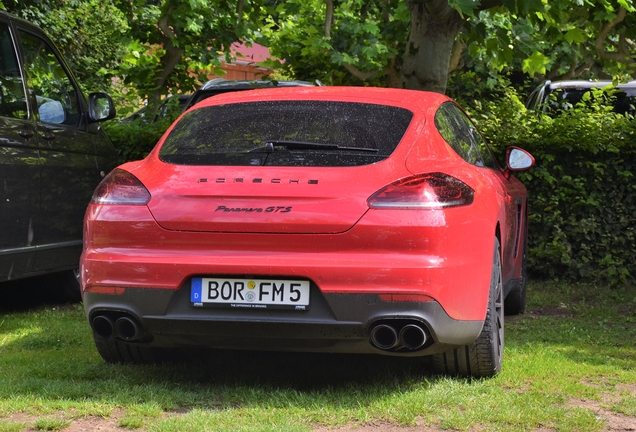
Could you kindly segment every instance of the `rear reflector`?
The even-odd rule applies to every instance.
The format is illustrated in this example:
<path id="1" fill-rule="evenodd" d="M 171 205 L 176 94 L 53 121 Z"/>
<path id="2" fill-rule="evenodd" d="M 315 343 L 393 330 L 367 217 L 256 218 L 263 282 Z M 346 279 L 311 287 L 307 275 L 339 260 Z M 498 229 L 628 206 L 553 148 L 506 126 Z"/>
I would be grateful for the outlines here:
<path id="1" fill-rule="evenodd" d="M 372 195 L 367 201 L 369 208 L 376 209 L 437 209 L 449 207 L 468 205 L 472 203 L 474 195 L 474 191 L 464 183 L 454 177 L 441 173 L 429 173 L 406 178 L 387 185 Z"/>
<path id="2" fill-rule="evenodd" d="M 116 295 L 120 295 L 124 293 L 126 289 L 127 288 L 121 287 L 98 286 L 93 286 L 95 287 L 89 287 L 84 291 L 86 292 L 102 294 Z"/>
<path id="3" fill-rule="evenodd" d="M 92 204 L 106 204 L 110 205 L 114 204 L 131 205 L 145 205 L 150 201 L 151 195 L 142 183 L 134 176 L 128 172 L 120 169 L 115 169 L 103 179 L 96 189 L 91 200 Z"/>
<path id="4" fill-rule="evenodd" d="M 426 295 L 420 294 L 379 294 L 378 297 L 382 300 L 386 302 L 430 302 L 435 300 L 433 298 Z"/>

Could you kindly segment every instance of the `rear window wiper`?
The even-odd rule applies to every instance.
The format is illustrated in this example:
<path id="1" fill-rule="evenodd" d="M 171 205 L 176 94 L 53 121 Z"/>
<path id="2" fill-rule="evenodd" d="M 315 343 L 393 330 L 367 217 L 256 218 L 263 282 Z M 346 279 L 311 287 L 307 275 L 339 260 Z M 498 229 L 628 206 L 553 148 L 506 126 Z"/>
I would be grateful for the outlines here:
<path id="1" fill-rule="evenodd" d="M 289 150 L 309 149 L 324 150 L 337 150 L 350 151 L 373 152 L 378 152 L 378 149 L 357 147 L 342 146 L 335 144 L 320 143 L 285 140 L 267 140 L 265 146 L 250 150 L 250 152 L 261 151 L 268 152 L 273 152 L 275 147 L 284 147 Z"/>

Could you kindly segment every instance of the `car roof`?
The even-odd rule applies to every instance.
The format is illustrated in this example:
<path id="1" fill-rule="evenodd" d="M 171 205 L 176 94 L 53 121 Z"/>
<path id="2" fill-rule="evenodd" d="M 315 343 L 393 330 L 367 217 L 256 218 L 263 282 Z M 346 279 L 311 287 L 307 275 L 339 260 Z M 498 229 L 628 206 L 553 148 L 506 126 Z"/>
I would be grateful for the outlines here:
<path id="1" fill-rule="evenodd" d="M 614 84 L 609 80 L 590 81 L 582 80 L 569 80 L 567 81 L 547 81 L 545 85 L 549 85 L 551 89 L 566 88 L 599 88 Z M 615 87 L 620 88 L 636 88 L 636 81 L 632 81 L 625 83 L 620 83 Z"/>
<path id="2" fill-rule="evenodd" d="M 222 78 L 215 78 L 202 85 L 199 90 L 220 89 L 235 89 L 239 90 L 266 87 L 284 87 L 307 86 L 312 86 L 321 85 L 319 82 L 315 83 L 304 81 L 292 80 L 294 81 L 278 80 L 229 80 Z"/>
<path id="3" fill-rule="evenodd" d="M 316 81 L 315 83 L 304 81 L 268 80 L 229 80 L 222 78 L 215 78 L 205 83 L 194 92 L 185 106 L 186 110 L 192 106 L 212 96 L 217 97 L 218 95 L 230 92 L 238 92 L 259 89 L 269 88 L 271 89 L 276 88 L 305 87 L 322 86 L 322 82 Z"/>

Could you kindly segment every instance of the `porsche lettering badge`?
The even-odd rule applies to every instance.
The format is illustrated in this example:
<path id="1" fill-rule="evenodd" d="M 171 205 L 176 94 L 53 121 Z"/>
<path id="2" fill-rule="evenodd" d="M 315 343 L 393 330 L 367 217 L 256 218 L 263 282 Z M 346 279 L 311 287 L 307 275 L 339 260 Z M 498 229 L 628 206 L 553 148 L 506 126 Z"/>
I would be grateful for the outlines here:
<path id="1" fill-rule="evenodd" d="M 302 184 L 305 182 L 303 180 L 295 179 L 289 179 L 289 181 L 278 178 L 272 178 L 268 183 L 277 184 L 289 183 L 292 184 Z M 216 178 L 214 183 L 248 183 L 247 179 L 241 178 L 228 179 L 226 178 Z M 307 180 L 306 184 L 316 185 L 320 182 L 315 179 Z M 253 178 L 251 183 L 265 183 L 262 178 Z M 199 183 L 208 183 L 208 178 L 201 178 L 196 181 Z"/>

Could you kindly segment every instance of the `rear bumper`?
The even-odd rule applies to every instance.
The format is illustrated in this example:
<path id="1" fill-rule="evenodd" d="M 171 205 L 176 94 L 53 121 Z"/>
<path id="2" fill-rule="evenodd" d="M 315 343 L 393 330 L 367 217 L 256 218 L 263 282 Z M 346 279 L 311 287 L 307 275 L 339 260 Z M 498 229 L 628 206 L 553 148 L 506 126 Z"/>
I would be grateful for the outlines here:
<path id="1" fill-rule="evenodd" d="M 162 348 L 189 347 L 347 353 L 368 353 L 407 356 L 421 356 L 447 351 L 457 346 L 469 344 L 479 335 L 484 321 L 452 320 L 437 302 L 385 302 L 374 294 L 323 294 L 312 283 L 310 309 L 305 311 L 210 308 L 194 307 L 190 301 L 189 284 L 178 290 L 128 288 L 122 295 L 112 295 L 87 292 L 84 297 L 84 304 L 89 321 L 94 326 L 96 317 L 106 317 L 113 322 L 122 317 L 136 321 L 140 332 L 128 342 Z M 380 323 L 392 326 L 398 331 L 405 325 L 414 323 L 426 331 L 426 343 L 416 349 L 407 349 L 398 343 L 390 349 L 380 349 L 371 342 L 371 330 Z M 115 330 L 111 337 L 122 339 Z"/>
<path id="2" fill-rule="evenodd" d="M 462 321 L 483 321 L 486 315 L 494 242 L 494 226 L 485 219 L 476 218 L 470 206 L 441 211 L 405 212 L 386 210 L 368 212 L 351 230 L 336 234 L 276 234 L 189 232 L 166 231 L 157 225 L 145 206 L 98 206 L 90 205 L 87 212 L 81 268 L 81 285 L 85 292 L 102 287 L 155 288 L 173 292 L 188 284 L 193 276 L 251 277 L 308 280 L 324 295 L 349 294 L 418 294 L 432 297 L 451 318 Z"/>

